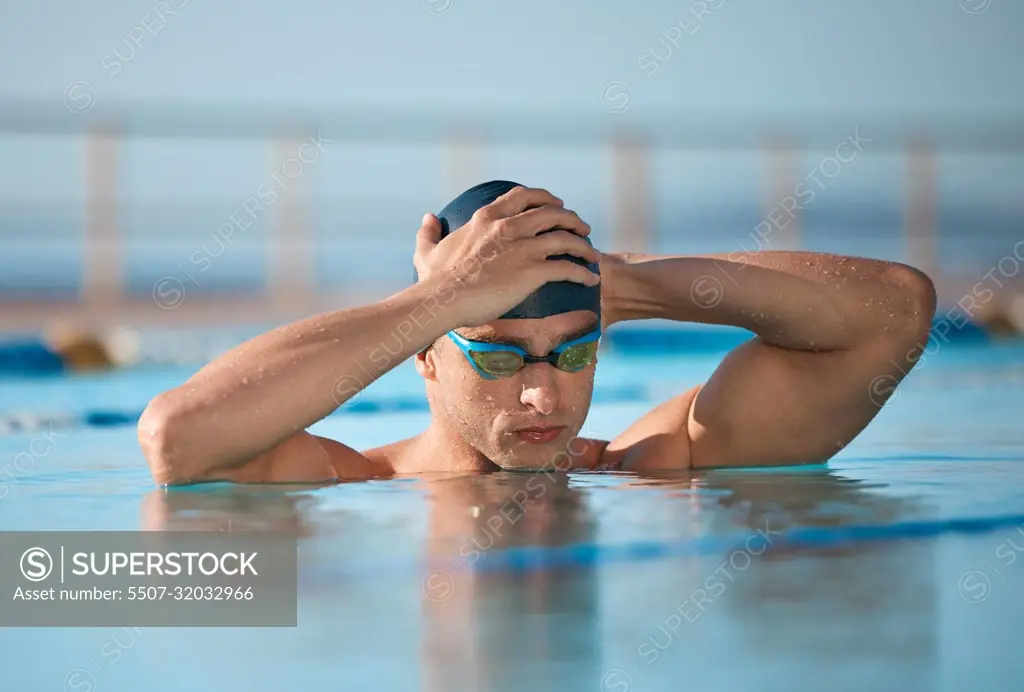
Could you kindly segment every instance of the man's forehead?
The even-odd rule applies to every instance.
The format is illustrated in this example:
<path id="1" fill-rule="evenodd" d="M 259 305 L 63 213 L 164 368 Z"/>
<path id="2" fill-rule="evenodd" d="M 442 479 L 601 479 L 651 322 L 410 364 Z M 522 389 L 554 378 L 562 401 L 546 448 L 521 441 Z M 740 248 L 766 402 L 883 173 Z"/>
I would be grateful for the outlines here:
<path id="1" fill-rule="evenodd" d="M 498 319 L 476 327 L 460 330 L 460 334 L 471 340 L 520 341 L 556 339 L 563 340 L 567 337 L 579 337 L 599 327 L 599 321 L 595 314 L 588 311 L 578 311 L 537 319 Z"/>

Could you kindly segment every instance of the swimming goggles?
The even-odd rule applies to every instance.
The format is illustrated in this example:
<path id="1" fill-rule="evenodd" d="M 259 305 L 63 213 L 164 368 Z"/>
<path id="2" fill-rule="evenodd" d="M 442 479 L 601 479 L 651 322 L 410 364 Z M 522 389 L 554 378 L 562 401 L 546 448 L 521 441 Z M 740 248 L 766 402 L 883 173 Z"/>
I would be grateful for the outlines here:
<path id="1" fill-rule="evenodd" d="M 468 340 L 454 331 L 448 332 L 448 336 L 457 345 L 480 375 L 486 379 L 497 379 L 511 376 L 530 363 L 539 363 L 546 362 L 565 372 L 579 372 L 591 364 L 596 356 L 601 334 L 599 327 L 583 337 L 564 343 L 545 356 L 539 357 L 530 355 L 520 347 L 510 344 L 498 344 Z"/>

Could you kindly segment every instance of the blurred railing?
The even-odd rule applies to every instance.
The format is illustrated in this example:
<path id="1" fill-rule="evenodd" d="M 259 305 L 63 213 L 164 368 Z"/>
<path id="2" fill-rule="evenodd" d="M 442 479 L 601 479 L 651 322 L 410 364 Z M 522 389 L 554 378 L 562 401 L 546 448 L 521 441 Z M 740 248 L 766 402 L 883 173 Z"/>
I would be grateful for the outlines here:
<path id="1" fill-rule="evenodd" d="M 938 282 L 942 304 L 953 305 L 973 291 L 982 274 L 949 275 L 938 260 L 936 237 L 939 197 L 937 152 L 1024 156 L 1024 119 L 1017 117 L 938 117 L 933 114 L 814 113 L 799 117 L 751 113 L 646 115 L 595 108 L 580 112 L 530 110 L 463 113 L 354 108 L 302 111 L 260 105 L 232 108 L 192 107 L 178 104 L 90 107 L 79 112 L 42 103 L 0 103 L 0 137 L 70 137 L 83 143 L 84 229 L 80 273 L 70 295 L 45 295 L 0 282 L 0 328 L 35 328 L 49 320 L 70 317 L 89 323 L 217 323 L 285 320 L 300 314 L 366 302 L 394 286 L 365 282 L 363 290 L 322 286 L 314 279 L 323 241 L 314 224 L 316 195 L 310 182 L 288 175 L 288 161 L 301 165 L 303 149 L 319 138 L 341 143 L 440 147 L 442 164 L 433 174 L 438 180 L 439 200 L 479 181 L 480 153 L 488 145 L 607 149 L 610 173 L 602 193 L 610 197 L 609 247 L 642 252 L 659 248 L 653 190 L 658 181 L 651 159 L 661 151 L 748 153 L 763 157 L 758 223 L 743 231 L 762 248 L 801 248 L 809 245 L 802 219 L 805 208 L 796 202 L 804 172 L 797 161 L 807 151 L 833 151 L 842 160 L 837 144 L 853 132 L 870 133 L 871 151 L 899 157 L 902 162 L 900 239 L 904 248 L 899 259 L 928 271 Z M 152 276 L 152 291 L 129 290 L 127 246 L 140 238 L 126 231 L 123 215 L 125 171 L 120 166 L 123 143 L 142 138 L 154 140 L 224 141 L 241 139 L 265 143 L 272 154 L 268 175 L 284 175 L 264 234 L 255 236 L 267 270 L 256 284 L 240 281 L 208 291 L 179 262 L 173 276 Z M 1022 217 L 1007 219 L 1006 255 L 1019 265 L 1024 258 Z M 1003 304 L 1002 296 L 1019 295 L 1023 273 L 1006 266 L 993 308 Z M 12 232 L 0 208 L 0 253 L 16 231 L 45 250 L 46 240 L 23 228 Z M 970 240 L 970 223 L 965 223 L 961 235 Z M 716 251 L 737 249 L 735 242 Z M 1024 200 L 1024 178 L 1018 182 Z"/>

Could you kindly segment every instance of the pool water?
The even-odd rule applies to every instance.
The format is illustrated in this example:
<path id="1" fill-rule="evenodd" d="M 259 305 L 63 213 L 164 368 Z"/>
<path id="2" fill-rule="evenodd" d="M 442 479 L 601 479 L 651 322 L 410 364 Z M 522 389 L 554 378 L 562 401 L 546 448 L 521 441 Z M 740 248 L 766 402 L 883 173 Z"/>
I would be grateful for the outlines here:
<path id="1" fill-rule="evenodd" d="M 612 692 L 659 690 L 1017 690 L 1024 670 L 1018 646 L 1024 625 L 1024 354 L 1024 345 L 950 344 L 939 349 L 916 369 L 868 429 L 827 466 L 638 477 L 632 474 L 576 474 L 548 477 L 519 511 L 510 499 L 533 477 L 506 473 L 345 484 L 316 489 L 207 486 L 163 492 L 152 484 L 130 426 L 41 429 L 0 435 L 0 526 L 5 530 L 283 530 L 300 536 L 299 625 L 294 629 L 90 628 L 0 630 L 4 690 L 354 690 L 582 690 Z M 595 403 L 584 432 L 611 437 L 656 403 L 706 378 L 723 354 L 713 351 L 689 354 L 601 355 Z M 0 415 L 52 416 L 98 409 L 136 411 L 156 392 L 184 381 L 192 369 L 162 367 L 104 375 L 0 382 Z M 422 409 L 386 414 L 343 412 L 315 425 L 314 431 L 363 449 L 420 431 L 428 418 Z M 366 399 L 421 396 L 422 384 L 405 364 L 365 392 Z M 454 557 L 473 550 L 482 557 L 471 569 Z"/>

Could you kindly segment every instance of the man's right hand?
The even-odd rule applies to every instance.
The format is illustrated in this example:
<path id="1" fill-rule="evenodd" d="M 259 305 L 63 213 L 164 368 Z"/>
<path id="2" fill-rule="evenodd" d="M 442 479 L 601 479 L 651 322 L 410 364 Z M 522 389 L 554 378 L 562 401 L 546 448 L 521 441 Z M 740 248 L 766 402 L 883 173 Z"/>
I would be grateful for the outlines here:
<path id="1" fill-rule="evenodd" d="M 500 316 L 523 301 L 533 292 L 548 282 L 570 281 L 586 285 L 596 285 L 601 281 L 599 275 L 582 266 L 566 260 L 547 260 L 550 256 L 568 254 L 582 258 L 591 263 L 599 263 L 599 254 L 585 239 L 591 228 L 572 211 L 565 209 L 561 200 L 542 189 L 517 187 L 477 211 L 466 225 L 441 240 L 441 223 L 433 214 L 427 214 L 418 233 L 414 264 L 421 281 L 445 286 L 445 293 L 452 291 L 459 327 L 477 326 Z"/>

